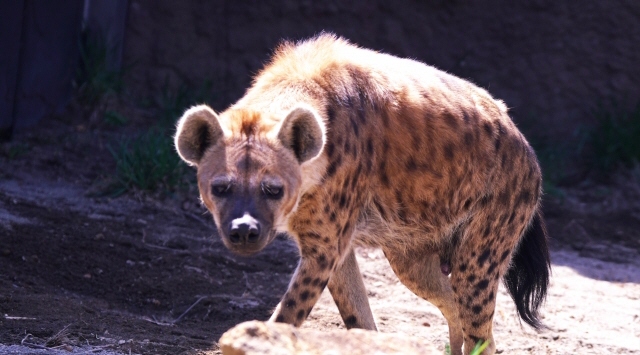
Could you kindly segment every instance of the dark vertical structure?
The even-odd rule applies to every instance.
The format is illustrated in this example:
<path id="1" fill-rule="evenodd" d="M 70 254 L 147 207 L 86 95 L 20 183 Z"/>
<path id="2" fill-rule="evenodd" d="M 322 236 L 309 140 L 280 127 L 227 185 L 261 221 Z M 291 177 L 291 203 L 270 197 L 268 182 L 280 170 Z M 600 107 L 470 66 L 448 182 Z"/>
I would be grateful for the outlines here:
<path id="1" fill-rule="evenodd" d="M 0 32 L 0 52 L 7 54 L 2 56 L 2 76 L 0 82 L 0 129 L 4 138 L 9 138 L 12 132 L 31 126 L 44 116 L 61 110 L 67 102 L 72 89 L 71 85 L 78 59 L 78 38 L 81 25 L 83 1 L 63 1 L 59 2 L 18 0 L 1 2 L 0 13 L 4 14 Z"/>
<path id="2" fill-rule="evenodd" d="M 72 83 L 77 71 L 79 56 L 79 42 L 80 34 L 84 25 L 88 30 L 101 33 L 114 50 L 109 61 L 114 69 L 120 66 L 126 14 L 127 0 L 77 0 L 55 1 L 14 0 L 0 2 L 0 13 L 2 17 L 0 24 L 0 61 L 0 140 L 9 139 L 13 132 L 32 126 L 43 117 L 61 111 L 67 103 L 72 93 Z"/>

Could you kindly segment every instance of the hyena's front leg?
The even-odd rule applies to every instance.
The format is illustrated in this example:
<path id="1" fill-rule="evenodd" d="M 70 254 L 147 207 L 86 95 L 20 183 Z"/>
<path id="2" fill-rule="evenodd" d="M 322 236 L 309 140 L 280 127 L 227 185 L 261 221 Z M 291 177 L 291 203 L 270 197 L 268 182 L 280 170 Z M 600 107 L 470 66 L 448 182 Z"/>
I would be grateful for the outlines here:
<path id="1" fill-rule="evenodd" d="M 370 330 L 377 330 L 367 297 L 367 293 L 358 266 L 354 251 L 350 249 L 343 261 L 334 271 L 329 281 L 328 287 L 344 322 L 347 329 L 358 328 Z"/>
<path id="2" fill-rule="evenodd" d="M 300 326 L 309 314 L 329 281 L 332 273 L 341 257 L 337 247 L 331 247 L 327 245 L 316 245 L 313 243 L 304 243 L 301 248 L 301 259 L 285 294 L 270 319 L 270 321 L 282 322 Z M 312 237 L 317 241 L 322 241 L 327 238 L 316 235 Z"/>

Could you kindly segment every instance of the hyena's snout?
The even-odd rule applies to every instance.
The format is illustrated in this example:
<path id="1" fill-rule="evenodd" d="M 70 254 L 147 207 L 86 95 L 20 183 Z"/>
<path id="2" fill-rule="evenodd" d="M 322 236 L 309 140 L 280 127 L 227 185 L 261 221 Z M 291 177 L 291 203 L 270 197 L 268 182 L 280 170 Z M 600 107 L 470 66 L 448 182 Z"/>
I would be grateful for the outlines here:
<path id="1" fill-rule="evenodd" d="M 251 244 L 255 244 L 260 241 L 261 229 L 260 222 L 247 213 L 245 213 L 242 217 L 233 219 L 229 225 L 228 232 L 229 241 L 233 244 L 240 247 L 243 245 Z"/>
<path id="2" fill-rule="evenodd" d="M 256 253 L 262 250 L 270 242 L 272 233 L 270 232 L 271 226 L 269 222 L 247 212 L 240 217 L 232 218 L 221 224 L 227 226 L 219 230 L 224 243 L 231 251 L 244 256 L 248 256 Z"/>

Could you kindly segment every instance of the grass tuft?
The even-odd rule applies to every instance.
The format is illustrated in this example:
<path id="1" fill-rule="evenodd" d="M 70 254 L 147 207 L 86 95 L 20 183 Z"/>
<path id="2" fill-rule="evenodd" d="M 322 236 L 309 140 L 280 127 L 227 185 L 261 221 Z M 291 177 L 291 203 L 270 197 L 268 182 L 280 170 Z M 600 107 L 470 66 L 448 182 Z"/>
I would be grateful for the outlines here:
<path id="1" fill-rule="evenodd" d="M 98 105 L 108 96 L 117 96 L 122 92 L 124 85 L 124 74 L 122 70 L 116 70 L 109 67 L 109 59 L 114 50 L 110 48 L 104 36 L 97 34 L 90 34 L 84 31 L 79 40 L 80 58 L 79 68 L 76 77 L 75 84 L 79 101 L 83 104 L 89 107 L 94 107 Z"/>
<path id="2" fill-rule="evenodd" d="M 141 135 L 128 139 L 124 139 L 114 146 L 109 147 L 110 151 L 116 162 L 116 181 L 110 189 L 112 195 L 119 195 L 127 191 L 135 189 L 149 192 L 158 191 L 168 192 L 174 191 L 185 183 L 186 165 L 180 159 L 174 150 L 172 138 L 165 130 L 154 128 Z"/>
<path id="3" fill-rule="evenodd" d="M 608 174 L 620 167 L 631 168 L 640 161 L 640 102 L 633 109 L 629 110 L 622 109 L 616 105 L 609 109 L 601 108 L 596 112 L 596 117 L 598 121 L 597 125 L 589 134 L 589 142 L 591 146 L 593 154 L 592 164 L 594 169 L 598 172 Z"/>
<path id="4" fill-rule="evenodd" d="M 181 115 L 190 107 L 197 104 L 206 103 L 210 103 L 212 100 L 211 88 L 212 86 L 210 81 L 204 81 L 198 89 L 191 88 L 184 84 L 180 85 L 177 89 L 170 89 L 167 79 L 158 96 L 154 98 L 156 108 L 159 113 L 159 118 L 160 124 L 167 126 L 173 126 Z"/>
<path id="5" fill-rule="evenodd" d="M 479 341 L 471 352 L 470 355 L 481 355 L 483 351 L 487 348 L 490 343 L 489 339 L 484 341 Z M 451 348 L 449 343 L 446 343 L 445 346 L 445 352 L 444 350 L 445 355 L 451 355 Z"/>

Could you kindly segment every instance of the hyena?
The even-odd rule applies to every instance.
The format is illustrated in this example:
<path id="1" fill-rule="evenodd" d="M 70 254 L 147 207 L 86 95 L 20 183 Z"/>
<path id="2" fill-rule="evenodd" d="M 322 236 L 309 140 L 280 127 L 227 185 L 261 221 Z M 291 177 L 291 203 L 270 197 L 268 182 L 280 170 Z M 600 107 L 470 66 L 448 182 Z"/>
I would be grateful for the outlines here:
<path id="1" fill-rule="evenodd" d="M 281 44 L 267 66 L 257 76 L 243 98 L 219 115 L 205 105 L 189 108 L 178 123 L 175 143 L 181 158 L 197 168 L 197 180 L 202 202 L 210 210 L 224 244 L 232 251 L 245 256 L 258 252 L 273 240 L 278 232 L 286 232 L 299 246 L 300 260 L 292 279 L 271 320 L 300 326 L 327 285 L 347 328 L 377 329 L 354 254 L 354 245 L 381 247 L 396 275 L 412 292 L 437 306 L 448 322 L 452 354 L 468 353 L 479 340 L 491 341 L 484 354 L 495 353 L 492 324 L 499 281 L 502 277 L 523 321 L 536 328 L 541 327 L 537 312 L 546 295 L 550 270 L 546 231 L 540 211 L 541 173 L 534 151 L 510 119 L 504 104 L 473 84 L 419 62 L 360 48 L 329 33 L 305 41 Z"/>

